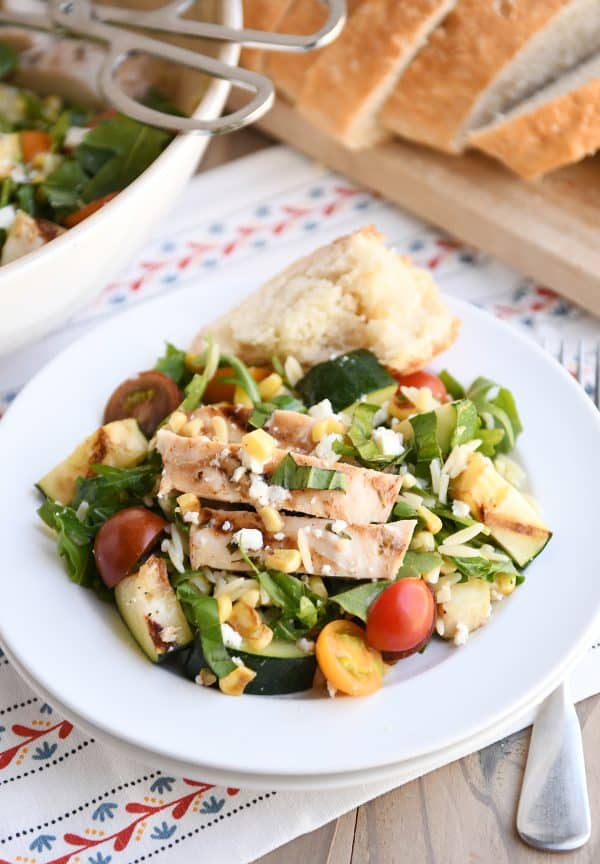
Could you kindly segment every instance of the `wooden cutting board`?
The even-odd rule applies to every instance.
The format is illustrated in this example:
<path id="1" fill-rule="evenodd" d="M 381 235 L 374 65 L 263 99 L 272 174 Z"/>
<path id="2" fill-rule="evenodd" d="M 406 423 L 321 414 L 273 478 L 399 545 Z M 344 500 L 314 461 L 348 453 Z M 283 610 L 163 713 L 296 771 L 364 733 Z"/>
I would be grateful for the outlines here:
<path id="1" fill-rule="evenodd" d="M 556 172 L 541 181 L 525 183 L 486 157 L 473 153 L 459 158 L 448 156 L 398 140 L 361 152 L 349 152 L 311 126 L 288 104 L 279 99 L 277 104 L 258 124 L 262 130 L 363 185 L 464 241 L 496 256 L 518 270 L 600 315 L 600 156 Z"/>

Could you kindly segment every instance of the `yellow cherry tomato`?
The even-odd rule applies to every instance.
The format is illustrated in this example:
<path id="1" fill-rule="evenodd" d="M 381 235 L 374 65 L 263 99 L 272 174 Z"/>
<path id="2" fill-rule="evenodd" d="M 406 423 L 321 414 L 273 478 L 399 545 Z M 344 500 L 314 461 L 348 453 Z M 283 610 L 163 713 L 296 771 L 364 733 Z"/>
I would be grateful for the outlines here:
<path id="1" fill-rule="evenodd" d="M 319 635 L 316 644 L 316 656 L 318 664 L 324 676 L 331 685 L 342 693 L 353 696 L 365 696 L 376 692 L 382 685 L 384 667 L 381 654 L 367 644 L 365 633 L 357 624 L 346 620 L 335 620 L 326 625 Z"/>

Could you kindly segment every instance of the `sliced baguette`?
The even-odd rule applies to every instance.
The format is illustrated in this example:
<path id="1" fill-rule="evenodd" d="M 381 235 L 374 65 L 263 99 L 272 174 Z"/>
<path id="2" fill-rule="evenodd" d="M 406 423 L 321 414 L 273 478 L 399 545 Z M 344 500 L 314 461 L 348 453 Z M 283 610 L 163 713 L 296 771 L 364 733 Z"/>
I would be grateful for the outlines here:
<path id="1" fill-rule="evenodd" d="M 437 354 L 454 342 L 458 332 L 458 323 L 444 303 L 430 275 L 384 245 L 383 238 L 371 225 L 335 241 L 298 260 L 208 327 L 204 328 L 191 349 L 198 354 L 202 350 L 205 332 L 210 331 L 222 350 L 236 354 L 249 363 L 269 363 L 274 353 L 283 358 L 292 355 L 303 365 L 310 366 L 356 348 L 371 349 L 382 363 L 403 372 L 414 371 L 423 367 Z"/>
<path id="2" fill-rule="evenodd" d="M 243 0 L 244 27 L 248 29 L 263 30 L 269 32 L 275 32 L 292 0 Z M 246 68 L 259 72 L 263 70 L 266 56 L 266 52 L 260 48 L 243 48 L 240 59 L 241 64 Z"/>
<path id="3" fill-rule="evenodd" d="M 340 37 L 331 45 L 323 49 L 306 73 L 298 98 L 297 109 L 311 122 L 352 150 L 370 146 L 386 137 L 386 133 L 377 121 L 377 115 L 405 68 L 426 41 L 428 36 L 455 4 L 456 0 L 364 0 L 352 15 Z"/>
<path id="4" fill-rule="evenodd" d="M 551 84 L 492 124 L 477 131 L 470 136 L 469 143 L 499 160 L 524 178 L 534 179 L 561 166 L 578 161 L 600 149 L 600 54 Z"/>
<path id="5" fill-rule="evenodd" d="M 402 136 L 448 152 L 461 152 L 471 131 L 490 122 L 497 114 L 502 113 L 593 53 L 600 43 L 600 3 L 596 0 L 460 0 L 455 9 L 432 35 L 428 43 L 411 64 L 383 108 L 381 121 L 384 126 Z"/>

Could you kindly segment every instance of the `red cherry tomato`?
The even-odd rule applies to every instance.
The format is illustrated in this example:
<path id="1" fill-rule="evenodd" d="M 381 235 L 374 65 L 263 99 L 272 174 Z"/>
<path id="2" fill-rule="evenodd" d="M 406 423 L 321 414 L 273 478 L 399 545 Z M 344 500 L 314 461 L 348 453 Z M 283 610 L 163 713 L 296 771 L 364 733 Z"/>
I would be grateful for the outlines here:
<path id="1" fill-rule="evenodd" d="M 445 402 L 449 399 L 447 390 L 445 386 L 438 376 L 428 372 L 420 371 L 406 375 L 392 373 L 398 381 L 400 386 L 420 388 L 428 387 L 431 391 L 435 399 L 441 402 Z"/>
<path id="2" fill-rule="evenodd" d="M 383 591 L 372 604 L 368 612 L 366 633 L 369 644 L 388 655 L 406 656 L 420 649 L 429 639 L 433 630 L 435 618 L 435 604 L 432 592 L 421 579 L 405 578 L 395 582 Z"/>
<path id="3" fill-rule="evenodd" d="M 130 507 L 119 511 L 104 523 L 96 536 L 94 547 L 95 560 L 102 579 L 108 588 L 113 588 L 126 576 L 133 571 L 139 560 L 154 544 L 168 524 L 164 519 L 143 507 Z"/>

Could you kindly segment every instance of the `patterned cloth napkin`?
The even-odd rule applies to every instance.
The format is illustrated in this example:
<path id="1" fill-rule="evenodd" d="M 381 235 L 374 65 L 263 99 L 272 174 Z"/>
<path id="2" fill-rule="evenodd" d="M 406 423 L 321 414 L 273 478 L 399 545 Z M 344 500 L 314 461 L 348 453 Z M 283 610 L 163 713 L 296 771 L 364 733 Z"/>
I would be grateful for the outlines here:
<path id="1" fill-rule="evenodd" d="M 301 834 L 327 822 L 359 804 L 444 763 L 450 756 L 434 755 L 409 772 L 403 768 L 394 779 L 333 792 L 310 793 L 253 792 L 214 786 L 195 777 L 174 778 L 97 742 L 82 733 L 30 690 L 0 651 L 0 864 L 140 864 L 153 859 L 170 864 L 184 864 L 192 854 L 213 864 L 233 864 L 250 861 Z M 579 338 L 587 339 L 590 351 L 600 339 L 600 322 L 560 297 L 484 255 L 462 245 L 281 146 L 195 177 L 174 211 L 131 265 L 56 333 L 0 362 L 0 414 L 41 365 L 99 321 L 125 307 L 190 282 L 209 287 L 212 271 L 229 267 L 236 275 L 251 256 L 261 255 L 266 277 L 297 256 L 367 222 L 374 222 L 397 248 L 433 271 L 443 291 L 477 304 L 552 347 L 564 338 L 574 351 Z M 577 699 L 600 691 L 599 641 L 574 671 L 570 684 Z M 489 740 L 522 727 L 532 719 L 530 713 L 495 731 Z M 593 365 L 586 369 L 588 390 L 593 391 Z M 470 751 L 468 743 L 453 758 Z"/>

